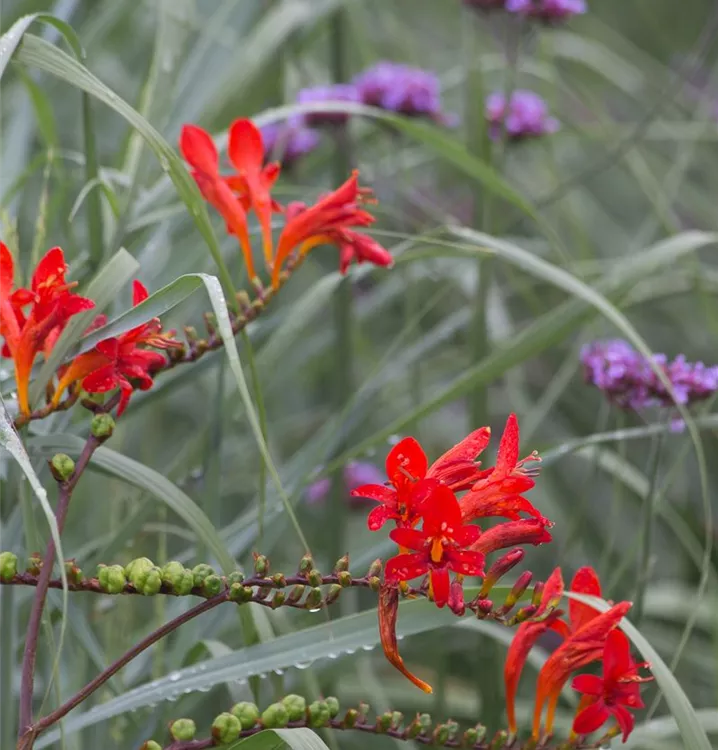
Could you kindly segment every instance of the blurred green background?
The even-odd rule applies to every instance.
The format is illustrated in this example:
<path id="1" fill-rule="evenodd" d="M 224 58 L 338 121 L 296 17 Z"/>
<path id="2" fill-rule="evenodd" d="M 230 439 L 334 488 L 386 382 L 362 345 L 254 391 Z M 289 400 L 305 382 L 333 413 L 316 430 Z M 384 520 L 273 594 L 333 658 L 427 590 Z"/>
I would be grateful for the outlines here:
<path id="1" fill-rule="evenodd" d="M 558 278 L 561 270 L 610 298 L 652 350 L 715 364 L 718 329 L 718 266 L 714 260 L 718 182 L 718 6 L 710 0 L 589 0 L 589 13 L 557 28 L 507 25 L 503 17 L 474 15 L 457 0 L 153 0 L 1 1 L 1 31 L 25 13 L 49 11 L 73 26 L 86 52 L 85 66 L 174 145 L 186 121 L 221 134 L 236 116 L 272 118 L 271 108 L 293 103 L 299 88 L 332 81 L 337 12 L 346 28 L 341 53 L 349 77 L 382 58 L 435 70 L 442 82 L 444 109 L 462 120 L 456 128 L 396 132 L 369 118 L 351 120 L 351 159 L 379 197 L 376 237 L 397 254 L 394 270 L 353 269 L 350 275 L 351 318 L 336 322 L 336 251 L 317 249 L 248 333 L 267 417 L 268 446 L 320 569 L 348 550 L 358 576 L 375 557 L 391 555 L 392 543 L 365 530 L 365 511 L 335 494 L 318 504 L 305 503 L 304 492 L 320 470 L 355 459 L 381 466 L 390 444 L 405 433 L 417 436 L 433 460 L 472 429 L 470 402 L 476 393 L 497 439 L 510 410 L 520 416 L 523 455 L 537 448 L 546 458 L 532 501 L 555 523 L 553 544 L 528 550 L 523 566 L 543 578 L 559 563 L 568 578 L 579 565 L 594 564 L 614 601 L 645 588 L 646 610 L 641 630 L 669 663 L 708 728 L 718 731 L 715 556 L 703 554 L 716 529 L 706 512 L 716 501 L 701 491 L 695 452 L 687 432 L 663 436 L 661 415 L 621 413 L 583 382 L 578 359 L 580 345 L 596 337 L 620 335 L 615 326 Z M 227 606 L 191 623 L 116 676 L 95 702 L 117 701 L 154 680 L 164 680 L 138 702 L 104 720 L 78 710 L 69 716 L 65 748 L 135 748 L 177 716 L 192 716 L 205 736 L 214 715 L 250 694 L 246 679 L 251 665 L 265 704 L 283 692 L 336 694 L 344 706 L 371 698 L 372 706 L 502 727 L 500 675 L 507 636 L 500 628 L 463 626 L 434 612 L 400 617 L 400 626 L 422 631 L 401 642 L 405 661 L 437 688 L 425 697 L 386 664 L 376 643 L 372 595 L 350 591 L 328 615 L 270 613 L 267 626 L 286 643 L 251 662 L 236 610 Z M 62 543 L 84 570 L 138 556 L 195 563 L 211 558 L 205 537 L 168 507 L 176 487 L 206 512 L 232 556 L 245 567 L 256 549 L 270 556 L 274 570 L 292 571 L 303 549 L 271 481 L 266 483 L 266 512 L 259 530 L 261 458 L 225 357 L 220 352 L 159 379 L 152 391 L 136 394 L 108 448 L 121 457 L 85 477 L 76 493 Z M 0 94 L 0 201 L 4 237 L 18 247 L 26 270 L 46 248 L 60 244 L 70 259 L 73 278 L 87 283 L 97 262 L 89 252 L 88 213 L 102 211 L 103 262 L 122 246 L 141 264 L 140 279 L 154 292 L 186 272 L 217 272 L 201 235 L 153 152 L 119 114 L 95 99 L 90 112 L 103 188 L 87 184 L 81 96 L 77 88 L 38 68 L 21 53 L 3 76 Z M 66 697 L 145 633 L 189 605 L 161 597 L 146 601 L 75 596 L 71 598 L 58 687 Z M 556 136 L 509 146 L 492 167 L 535 212 L 534 216 L 495 194 L 496 178 L 474 166 L 470 111 L 484 93 L 510 86 L 537 90 L 563 125 Z M 13 469 L 4 463 L 0 546 L 23 555 L 45 546 L 46 523 Z M 327 133 L 320 148 L 281 177 L 278 200 L 310 199 L 336 184 L 345 161 Z M 473 313 L 480 273 L 476 247 L 488 244 L 457 235 L 462 225 L 503 239 L 491 266 L 486 348 L 477 352 Z M 7 685 L 18 662 L 31 591 L 2 591 L 3 668 Z M 87 429 L 80 411 L 33 424 L 28 443 L 38 461 Z M 645 498 L 657 508 L 649 582 L 636 581 Z M 698 410 L 710 487 L 716 487 L 716 424 L 709 402 Z M 166 327 L 199 326 L 208 301 L 199 292 L 166 316 Z M 210 213 L 224 256 L 238 287 L 247 285 L 236 243 Z M 683 748 L 674 732 L 655 722 L 631 747 Z M 227 670 L 202 683 L 202 661 L 226 658 Z M 528 714 L 535 672 L 528 666 L 518 714 Z M 325 739 L 340 747 L 364 747 L 368 738 L 348 733 Z M 55 28 L 36 24 L 30 31 L 67 50 Z M 127 285 L 107 309 L 116 315 L 130 305 Z M 320 624 L 326 630 L 291 641 L 291 634 Z M 52 649 L 44 650 L 41 673 L 47 685 Z M 10 708 L 4 710 L 0 741 L 5 748 Z M 526 258 L 545 261 L 543 276 Z M 650 457 L 661 443 L 656 471 Z M 490 217 L 475 211 L 489 202 Z"/>

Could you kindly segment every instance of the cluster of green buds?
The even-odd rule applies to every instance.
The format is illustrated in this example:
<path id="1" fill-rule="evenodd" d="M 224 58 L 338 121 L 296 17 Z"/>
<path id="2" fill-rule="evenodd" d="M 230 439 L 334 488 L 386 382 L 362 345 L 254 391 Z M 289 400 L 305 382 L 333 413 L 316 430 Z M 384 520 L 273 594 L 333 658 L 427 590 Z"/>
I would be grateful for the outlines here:
<path id="1" fill-rule="evenodd" d="M 14 553 L 7 551 L 5 552 L 0 552 L 0 580 L 4 582 L 8 582 L 14 578 L 18 571 L 18 558 Z"/>

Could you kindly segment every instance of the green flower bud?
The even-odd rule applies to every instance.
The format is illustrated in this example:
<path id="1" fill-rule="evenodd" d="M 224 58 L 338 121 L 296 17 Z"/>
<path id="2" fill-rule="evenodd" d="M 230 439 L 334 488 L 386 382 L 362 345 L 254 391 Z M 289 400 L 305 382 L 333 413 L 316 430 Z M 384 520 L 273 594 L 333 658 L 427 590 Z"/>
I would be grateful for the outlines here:
<path id="1" fill-rule="evenodd" d="M 211 734 L 214 740 L 220 744 L 228 744 L 233 742 L 238 739 L 242 728 L 240 720 L 231 713 L 225 712 L 217 716 L 212 725 Z"/>
<path id="2" fill-rule="evenodd" d="M 54 455 L 49 464 L 52 475 L 59 482 L 63 482 L 69 479 L 75 471 L 75 463 L 73 459 L 67 455 L 62 453 L 59 453 Z"/>
<path id="3" fill-rule="evenodd" d="M 305 554 L 301 559 L 299 565 L 299 574 L 306 575 L 313 569 L 314 565 L 312 556 L 309 554 Z"/>
<path id="4" fill-rule="evenodd" d="M 458 723 L 452 720 L 448 720 L 446 724 L 448 731 L 448 738 L 450 741 L 454 741 L 458 735 L 459 727 Z"/>
<path id="5" fill-rule="evenodd" d="M 252 601 L 254 594 L 252 587 L 248 586 L 243 586 L 242 589 L 241 601 L 246 602 Z"/>
<path id="6" fill-rule="evenodd" d="M 449 727 L 445 724 L 438 724 L 433 733 L 433 742 L 436 744 L 442 745 L 446 743 L 449 737 Z"/>
<path id="7" fill-rule="evenodd" d="M 152 740 L 148 740 L 141 746 L 140 750 L 162 750 L 161 746 L 156 742 Z"/>
<path id="8" fill-rule="evenodd" d="M 145 573 L 155 566 L 154 565 L 153 561 L 146 557 L 141 557 L 131 560 L 125 567 L 124 572 L 127 578 L 131 581 L 134 574 Z"/>
<path id="9" fill-rule="evenodd" d="M 496 733 L 493 739 L 490 746 L 491 750 L 500 750 L 506 745 L 508 738 L 508 734 L 505 730 L 501 730 Z"/>
<path id="10" fill-rule="evenodd" d="M 185 337 L 188 343 L 192 344 L 198 341 L 198 334 L 196 328 L 192 326 L 184 326 L 183 329 Z"/>
<path id="11" fill-rule="evenodd" d="M 282 591 L 276 591 L 272 599 L 271 604 L 271 609 L 276 609 L 280 607 L 285 603 L 286 597 L 285 593 Z"/>
<path id="12" fill-rule="evenodd" d="M 364 702 L 360 702 L 358 708 L 358 713 L 361 720 L 364 724 L 369 713 L 370 708 L 369 704 Z"/>
<path id="13" fill-rule="evenodd" d="M 379 577 L 374 576 L 374 577 L 369 578 L 369 586 L 373 591 L 378 592 L 381 586 L 381 582 Z"/>
<path id="14" fill-rule="evenodd" d="M 336 573 L 345 572 L 349 570 L 349 556 L 350 555 L 346 554 L 338 559 L 334 566 L 334 570 Z"/>
<path id="15" fill-rule="evenodd" d="M 392 712 L 385 712 L 377 717 L 377 722 L 376 727 L 378 732 L 384 733 L 391 728 L 392 720 Z"/>
<path id="16" fill-rule="evenodd" d="M 359 714 L 357 710 L 351 707 L 346 713 L 342 722 L 343 726 L 350 728 L 355 726 L 359 717 Z"/>
<path id="17" fill-rule="evenodd" d="M 250 702 L 241 702 L 236 704 L 232 707 L 231 712 L 240 722 L 242 731 L 250 729 L 256 725 L 260 717 L 259 711 L 256 705 Z"/>
<path id="18" fill-rule="evenodd" d="M 405 731 L 405 735 L 407 739 L 414 739 L 421 733 L 423 728 L 418 716 L 418 714 L 408 726 Z"/>
<path id="19" fill-rule="evenodd" d="M 177 741 L 188 741 L 194 739 L 196 732 L 196 726 L 194 720 L 182 718 L 174 721 L 170 724 L 169 729 L 172 738 Z"/>
<path id="20" fill-rule="evenodd" d="M 330 718 L 335 718 L 338 714 L 340 709 L 340 705 L 338 699 L 333 696 L 329 696 L 324 700 L 328 708 Z"/>
<path id="21" fill-rule="evenodd" d="M 352 574 L 348 571 L 340 571 L 337 575 L 339 585 L 343 587 L 348 587 L 352 585 Z"/>
<path id="22" fill-rule="evenodd" d="M 427 733 L 431 730 L 433 726 L 433 722 L 430 714 L 426 713 L 422 713 L 417 717 L 418 721 L 421 725 L 422 733 Z"/>
<path id="23" fill-rule="evenodd" d="M 266 585 L 264 586 L 259 586 L 257 589 L 257 597 L 261 600 L 267 599 L 271 595 L 274 590 L 271 586 Z"/>
<path id="24" fill-rule="evenodd" d="M 371 564 L 367 574 L 368 578 L 376 577 L 380 576 L 382 569 L 382 559 L 375 559 Z"/>
<path id="25" fill-rule="evenodd" d="M 210 597 L 219 594 L 223 587 L 222 580 L 218 575 L 209 575 L 202 581 L 202 592 L 205 596 Z"/>
<path id="26" fill-rule="evenodd" d="M 214 569 L 210 566 L 206 564 L 199 564 L 192 569 L 192 571 L 194 578 L 194 587 L 202 587 L 205 578 L 216 575 Z"/>
<path id="27" fill-rule="evenodd" d="M 213 313 L 209 312 L 205 312 L 203 315 L 205 327 L 210 337 L 216 333 L 217 323 L 216 317 Z"/>
<path id="28" fill-rule="evenodd" d="M 113 433 L 115 426 L 115 421 L 110 414 L 100 413 L 94 415 L 91 422 L 91 432 L 94 437 L 101 439 L 109 438 Z"/>
<path id="29" fill-rule="evenodd" d="M 270 566 L 268 558 L 266 556 L 254 553 L 254 568 L 256 573 L 260 576 L 264 576 L 268 574 Z"/>
<path id="30" fill-rule="evenodd" d="M 194 580 L 192 572 L 187 569 L 178 561 L 170 561 L 162 567 L 161 572 L 162 582 L 170 588 L 175 593 L 183 595 L 189 594 L 194 584 Z"/>
<path id="31" fill-rule="evenodd" d="M 13 578 L 17 573 L 17 565 L 18 559 L 16 555 L 10 552 L 0 552 L 0 580 L 7 582 Z"/>
<path id="32" fill-rule="evenodd" d="M 304 605 L 306 609 L 316 609 L 321 605 L 322 601 L 322 590 L 319 588 L 312 588 L 307 595 Z"/>
<path id="33" fill-rule="evenodd" d="M 230 587 L 234 584 L 241 584 L 244 582 L 245 578 L 244 574 L 240 571 L 233 571 L 226 577 L 227 586 Z"/>
<path id="34" fill-rule="evenodd" d="M 295 604 L 299 602 L 304 594 L 306 587 L 303 585 L 295 585 L 290 591 L 287 597 L 287 603 L 291 604 Z"/>
<path id="35" fill-rule="evenodd" d="M 478 741 L 478 734 L 475 728 L 470 728 L 465 731 L 462 738 L 462 746 L 467 747 L 473 747 Z"/>
<path id="36" fill-rule="evenodd" d="M 476 742 L 484 742 L 487 732 L 487 728 L 483 724 L 477 723 L 474 728 L 477 734 L 477 738 Z"/>
<path id="37" fill-rule="evenodd" d="M 397 730 L 401 727 L 404 718 L 402 713 L 397 711 L 392 712 L 391 727 L 392 729 Z"/>
<path id="38" fill-rule="evenodd" d="M 288 711 L 282 703 L 274 703 L 267 707 L 261 716 L 261 720 L 264 727 L 269 729 L 285 727 L 289 721 Z"/>
<path id="39" fill-rule="evenodd" d="M 28 559 L 27 572 L 37 577 L 40 573 L 42 568 L 43 562 L 42 558 L 39 553 L 32 553 Z"/>
<path id="40" fill-rule="evenodd" d="M 272 577 L 273 584 L 278 588 L 282 588 L 286 586 L 286 580 L 285 576 L 281 573 L 275 573 Z"/>
<path id="41" fill-rule="evenodd" d="M 65 561 L 64 565 L 66 577 L 70 583 L 78 584 L 82 582 L 84 576 L 80 568 L 75 563 L 75 559 Z"/>
<path id="42" fill-rule="evenodd" d="M 248 294 L 245 290 L 241 290 L 236 293 L 236 299 L 240 310 L 245 310 L 251 307 L 251 300 Z"/>
<path id="43" fill-rule="evenodd" d="M 281 702 L 287 711 L 289 722 L 296 722 L 305 718 L 306 712 L 306 701 L 302 696 L 294 694 L 289 694 L 283 698 Z"/>
<path id="44" fill-rule="evenodd" d="M 328 722 L 330 718 L 329 709 L 325 701 L 314 701 L 309 706 L 307 710 L 308 716 L 308 723 L 313 728 L 319 728 L 325 726 Z"/>
<path id="45" fill-rule="evenodd" d="M 338 584 L 332 584 L 329 588 L 325 601 L 326 605 L 334 604 L 339 597 L 342 591 L 342 586 Z"/>
<path id="46" fill-rule="evenodd" d="M 310 585 L 316 587 L 321 585 L 323 581 L 322 575 L 320 571 L 316 569 L 311 569 L 307 576 Z"/>
<path id="47" fill-rule="evenodd" d="M 239 602 L 243 601 L 243 586 L 238 583 L 232 583 L 229 587 L 229 593 L 228 593 L 230 601 Z"/>
<path id="48" fill-rule="evenodd" d="M 108 593 L 115 595 L 123 592 L 127 582 L 124 569 L 121 565 L 113 565 L 109 566 L 99 565 L 97 575 L 98 581 L 102 589 Z"/>
<path id="49" fill-rule="evenodd" d="M 162 584 L 161 572 L 158 567 L 153 567 L 144 575 L 137 576 L 137 581 L 133 583 L 138 592 L 145 596 L 152 596 L 157 594 L 160 592 Z"/>

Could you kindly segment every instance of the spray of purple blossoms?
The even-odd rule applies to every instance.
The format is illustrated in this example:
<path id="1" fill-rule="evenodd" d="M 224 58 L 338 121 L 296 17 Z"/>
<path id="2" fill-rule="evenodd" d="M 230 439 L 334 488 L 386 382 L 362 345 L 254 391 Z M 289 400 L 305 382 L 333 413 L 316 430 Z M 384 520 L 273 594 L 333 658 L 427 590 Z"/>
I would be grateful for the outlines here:
<path id="1" fill-rule="evenodd" d="M 343 477 L 347 495 L 347 502 L 352 505 L 363 505 L 367 502 L 372 502 L 359 498 L 353 498 L 350 494 L 352 490 L 365 484 L 383 484 L 386 480 L 385 473 L 371 463 L 359 461 L 353 461 L 346 464 L 343 471 Z M 327 478 L 322 478 L 309 485 L 305 492 L 305 498 L 309 504 L 316 504 L 325 500 L 331 488 L 331 480 Z"/>
<path id="2" fill-rule="evenodd" d="M 353 84 L 333 84 L 331 85 L 322 85 L 300 90 L 297 97 L 297 102 L 301 104 L 329 102 L 344 102 L 357 103 L 361 102 L 360 92 Z M 319 111 L 304 114 L 305 124 L 311 127 L 331 126 L 344 125 L 349 118 L 349 113 L 338 111 Z"/>
<path id="3" fill-rule="evenodd" d="M 290 168 L 299 159 L 313 151 L 319 145 L 320 139 L 318 133 L 306 127 L 301 119 L 293 118 L 283 123 L 274 123 L 261 128 L 265 151 L 271 158 L 279 160 L 285 168 Z"/>
<path id="4" fill-rule="evenodd" d="M 518 89 L 511 94 L 507 111 L 505 94 L 496 91 L 486 98 L 486 117 L 489 123 L 490 135 L 493 140 L 501 139 L 503 127 L 509 140 L 518 140 L 541 136 L 556 132 L 559 128 L 559 122 L 554 118 L 549 116 L 546 103 L 539 95 L 531 91 Z"/>
<path id="5" fill-rule="evenodd" d="M 584 369 L 586 381 L 596 386 L 607 394 L 608 398 L 619 406 L 627 409 L 638 410 L 653 406 L 670 407 L 675 403 L 649 365 L 649 361 L 624 340 L 606 340 L 594 342 L 584 347 L 580 356 Z M 654 354 L 653 361 L 660 366 L 672 385 L 678 403 L 686 406 L 709 397 L 718 390 L 718 366 L 706 366 L 703 362 L 689 363 L 683 354 L 671 361 L 663 354 Z"/>
<path id="6" fill-rule="evenodd" d="M 585 0 L 506 0 L 505 9 L 509 12 L 547 22 L 554 22 L 567 20 L 573 16 L 586 13 L 587 7 Z"/>

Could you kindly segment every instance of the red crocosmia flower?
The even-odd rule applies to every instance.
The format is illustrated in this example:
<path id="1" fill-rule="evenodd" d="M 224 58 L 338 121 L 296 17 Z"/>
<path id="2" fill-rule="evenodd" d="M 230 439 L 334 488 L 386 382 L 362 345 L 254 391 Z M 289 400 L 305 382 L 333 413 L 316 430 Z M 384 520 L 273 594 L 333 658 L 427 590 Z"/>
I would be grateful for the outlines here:
<path id="1" fill-rule="evenodd" d="M 385 579 L 390 584 L 409 580 L 430 573 L 430 589 L 437 606 L 442 607 L 448 602 L 450 583 L 449 570 L 461 575 L 478 576 L 483 575 L 484 555 L 465 549 L 477 541 L 481 531 L 477 526 L 462 526 L 461 511 L 452 490 L 438 483 L 421 505 L 420 512 L 423 519 L 423 526 L 421 530 L 403 527 L 393 529 L 390 533 L 390 538 L 402 547 L 416 552 L 398 555 L 386 562 Z"/>
<path id="2" fill-rule="evenodd" d="M 59 247 L 51 248 L 39 262 L 33 275 L 30 289 L 22 288 L 12 291 L 14 283 L 14 262 L 8 248 L 0 241 L 0 333 L 4 338 L 3 356 L 10 356 L 14 361 L 18 400 L 21 412 L 24 416 L 30 413 L 29 394 L 29 383 L 32 367 L 37 354 L 42 352 L 47 358 L 68 321 L 73 315 L 94 308 L 94 302 L 69 291 L 77 284 L 65 280 L 67 269 L 63 252 Z M 29 305 L 27 314 L 22 310 Z"/>
<path id="3" fill-rule="evenodd" d="M 415 508 L 432 485 L 415 486 L 421 480 L 430 479 L 435 483 L 442 483 L 457 492 L 469 488 L 482 473 L 474 458 L 483 451 L 490 439 L 490 428 L 483 427 L 474 431 L 444 454 L 429 467 L 427 457 L 420 444 L 412 437 L 404 438 L 392 448 L 387 457 L 385 467 L 391 487 L 376 484 L 362 485 L 351 492 L 352 496 L 375 500 L 382 503 L 369 514 L 368 525 L 372 531 L 379 530 L 388 519 L 395 520 L 398 525 L 413 526 L 420 520 Z"/>
<path id="4" fill-rule="evenodd" d="M 535 452 L 519 461 L 519 429 L 516 415 L 512 413 L 508 418 L 499 446 L 496 465 L 493 469 L 487 469 L 461 500 L 462 512 L 466 520 L 473 520 L 480 517 L 500 516 L 515 520 L 521 519 L 521 513 L 526 513 L 537 518 L 543 518 L 537 509 L 521 494 L 533 488 L 535 482 L 533 478 L 538 473 L 537 469 L 526 469 L 525 464 L 531 462 L 539 462 L 540 458 Z"/>
<path id="5" fill-rule="evenodd" d="M 610 632 L 606 640 L 603 653 L 603 678 L 593 675 L 579 675 L 572 680 L 572 688 L 583 694 L 580 706 L 573 724 L 573 732 L 583 735 L 596 731 L 613 715 L 622 731 L 622 738 L 624 743 L 634 728 L 634 719 L 629 709 L 639 709 L 645 707 L 640 695 L 640 683 L 652 680 L 651 676 L 642 677 L 638 674 L 639 668 L 649 668 L 650 664 L 646 662 L 637 663 L 633 661 L 630 651 L 630 641 L 622 631 L 616 629 Z"/>
<path id="6" fill-rule="evenodd" d="M 470 549 L 487 555 L 498 550 L 507 548 L 515 545 L 530 544 L 536 546 L 551 542 L 552 538 L 546 527 L 546 522 L 542 519 L 531 518 L 514 521 L 510 521 L 499 524 L 483 531 L 479 539 Z"/>
<path id="7" fill-rule="evenodd" d="M 210 135 L 198 126 L 187 124 L 182 127 L 179 144 L 182 155 L 192 168 L 191 173 L 203 196 L 220 214 L 226 223 L 228 233 L 235 235 L 239 241 L 250 280 L 256 276 L 248 230 L 246 209 L 241 201 L 236 197 L 227 181 L 219 175 L 219 156 L 215 145 Z"/>
<path id="8" fill-rule="evenodd" d="M 264 165 L 265 150 L 261 132 L 249 119 L 238 119 L 232 123 L 229 130 L 228 155 L 232 164 L 237 170 L 237 176 L 226 178 L 226 183 L 239 194 L 241 199 L 251 206 L 257 215 L 262 232 L 264 256 L 268 269 L 273 265 L 273 248 L 271 218 L 273 210 L 281 210 L 271 197 L 270 192 L 280 173 L 280 165 L 275 162 Z"/>
<path id="9" fill-rule="evenodd" d="M 134 386 L 131 380 L 142 390 L 147 390 L 153 385 L 152 372 L 164 365 L 166 360 L 162 354 L 139 347 L 148 346 L 159 349 L 166 349 L 181 346 L 170 334 L 162 334 L 160 321 L 155 318 L 117 337 L 111 337 L 99 342 L 93 350 L 79 356 L 67 367 L 58 384 L 52 403 L 57 405 L 63 392 L 71 383 L 81 380 L 83 389 L 91 393 L 101 393 L 119 388 L 121 392 L 117 415 L 121 415 L 129 402 Z M 138 280 L 133 283 L 133 306 L 137 306 L 149 296 L 147 290 Z"/>
<path id="10" fill-rule="evenodd" d="M 383 266 L 391 266 L 393 262 L 391 254 L 376 242 L 352 230 L 351 227 L 367 227 L 375 221 L 374 217 L 360 206 L 371 200 L 371 190 L 358 186 L 358 174 L 356 170 L 349 179 L 337 189 L 321 198 L 316 204 L 308 207 L 299 201 L 287 205 L 285 226 L 280 236 L 274 261 L 272 279 L 273 287 L 278 288 L 282 264 L 297 247 L 301 256 L 318 245 L 327 244 L 339 245 L 341 251 L 340 264 L 343 273 L 352 260 L 367 261 Z"/>

